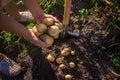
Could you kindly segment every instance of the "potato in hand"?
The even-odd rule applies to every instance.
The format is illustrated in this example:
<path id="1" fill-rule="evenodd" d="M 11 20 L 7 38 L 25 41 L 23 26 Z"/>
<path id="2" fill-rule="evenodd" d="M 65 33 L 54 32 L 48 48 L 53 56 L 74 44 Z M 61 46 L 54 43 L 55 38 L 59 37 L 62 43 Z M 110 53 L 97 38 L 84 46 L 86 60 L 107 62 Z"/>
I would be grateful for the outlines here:
<path id="1" fill-rule="evenodd" d="M 56 23 L 54 24 L 60 28 L 58 29 L 62 29 L 63 27 L 62 23 Z"/>
<path id="2" fill-rule="evenodd" d="M 53 23 L 54 25 L 54 20 L 51 18 L 46 18 L 44 19 L 43 19 L 42 23 L 48 26 L 52 25 Z"/>
<path id="3" fill-rule="evenodd" d="M 39 35 L 41 35 L 45 33 L 47 29 L 47 26 L 44 24 L 38 24 L 36 27 L 37 31 L 38 29 Z"/>
<path id="4" fill-rule="evenodd" d="M 53 43 L 55 38 L 56 39 L 59 38 L 59 34 L 60 28 L 59 29 L 60 25 L 60 24 L 55 23 L 55 21 L 51 18 L 46 18 L 41 22 L 43 23 L 38 24 L 34 27 L 33 27 L 32 31 L 36 34 L 35 35 L 39 37 L 39 39 L 43 40 L 46 44 L 47 46 L 45 47 L 50 47 Z"/>
<path id="5" fill-rule="evenodd" d="M 36 27 L 35 25 L 32 29 L 33 33 L 37 36 L 41 35 L 40 34 L 36 28 Z"/>
<path id="6" fill-rule="evenodd" d="M 54 40 L 53 38 L 46 34 L 44 34 L 38 37 L 45 42 L 47 46 L 45 47 L 49 47 L 53 44 Z"/>
<path id="7" fill-rule="evenodd" d="M 50 36 L 54 38 L 58 38 L 59 36 L 59 27 L 55 25 L 51 25 L 53 26 L 49 26 L 47 32 Z"/>

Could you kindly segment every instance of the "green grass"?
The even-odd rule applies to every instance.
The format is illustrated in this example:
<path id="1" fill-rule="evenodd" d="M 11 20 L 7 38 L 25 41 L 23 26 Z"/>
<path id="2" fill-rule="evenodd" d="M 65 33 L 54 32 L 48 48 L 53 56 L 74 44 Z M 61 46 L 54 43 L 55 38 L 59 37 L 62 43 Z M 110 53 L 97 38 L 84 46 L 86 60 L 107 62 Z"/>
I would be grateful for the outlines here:
<path id="1" fill-rule="evenodd" d="M 0 32 L 0 41 L 2 41 L 1 45 L 3 46 L 0 46 L 0 50 L 3 51 L 7 51 L 11 46 L 15 45 L 19 45 L 19 41 L 21 40 L 21 37 L 18 37 L 14 34 L 4 31 Z"/>
<path id="2" fill-rule="evenodd" d="M 82 8 L 84 9 L 81 9 L 78 11 L 81 17 L 82 16 L 87 16 L 89 12 L 88 13 L 88 9 Z"/>
<path id="3" fill-rule="evenodd" d="M 111 61 L 112 63 L 116 68 L 120 68 L 120 51 L 116 51 L 112 53 L 112 57 Z"/>
<path id="4" fill-rule="evenodd" d="M 113 29 L 117 29 L 118 27 L 116 23 L 112 21 L 110 21 L 109 20 L 108 25 L 111 30 Z"/>
<path id="5" fill-rule="evenodd" d="M 26 27 L 30 29 L 34 27 L 36 24 L 37 23 L 32 23 L 32 22 L 26 25 Z"/>
<path id="6" fill-rule="evenodd" d="M 64 6 L 64 4 L 65 0 L 39 0 L 38 4 L 41 6 L 42 6 L 43 10 L 45 13 L 49 13 L 50 9 L 53 7 L 54 7 L 55 4 L 62 6 Z"/>
<path id="7" fill-rule="evenodd" d="M 53 7 L 54 7 L 55 4 L 57 4 L 61 6 L 64 6 L 64 0 L 38 0 L 38 3 L 42 8 L 45 13 L 49 13 L 50 9 Z M 20 2 L 19 0 L 16 4 L 17 6 L 21 6 L 25 4 L 20 0 Z"/>
<path id="8" fill-rule="evenodd" d="M 65 0 L 56 0 L 56 4 L 57 4 L 64 7 Z"/>
<path id="9" fill-rule="evenodd" d="M 114 67 L 119 68 L 120 70 L 120 50 L 116 49 L 114 49 L 112 48 L 116 46 L 117 45 L 114 45 L 110 46 L 104 49 L 104 52 L 109 55 L 111 56 L 110 61 Z"/>
<path id="10" fill-rule="evenodd" d="M 120 21 L 120 14 L 119 12 L 117 20 Z"/>
<path id="11" fill-rule="evenodd" d="M 38 4 L 40 5 L 45 13 L 49 13 L 50 9 L 54 6 L 56 0 L 39 0 Z"/>
<path id="12" fill-rule="evenodd" d="M 16 3 L 17 6 L 21 5 L 22 6 L 24 4 L 21 0 Z"/>

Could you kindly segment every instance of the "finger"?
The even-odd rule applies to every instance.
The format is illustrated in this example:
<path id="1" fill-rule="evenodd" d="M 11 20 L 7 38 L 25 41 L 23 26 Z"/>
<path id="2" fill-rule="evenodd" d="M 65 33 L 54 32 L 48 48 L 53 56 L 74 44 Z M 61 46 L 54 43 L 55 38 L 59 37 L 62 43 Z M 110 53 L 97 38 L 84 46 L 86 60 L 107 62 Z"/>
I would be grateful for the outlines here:
<path id="1" fill-rule="evenodd" d="M 45 42 L 41 41 L 32 31 L 32 29 L 29 29 L 32 34 L 32 37 L 33 35 L 31 42 L 32 40 L 33 44 L 39 47 L 46 47 L 46 46 Z"/>
<path id="2" fill-rule="evenodd" d="M 57 18 L 53 17 L 53 19 L 55 22 L 60 23 L 60 22 Z"/>
<path id="3" fill-rule="evenodd" d="M 46 47 L 46 44 L 40 40 L 36 43 L 34 44 L 39 47 L 44 48 Z"/>
<path id="4" fill-rule="evenodd" d="M 52 18 L 55 22 L 60 23 L 60 22 L 57 18 L 52 16 L 53 15 L 49 15 L 48 18 Z"/>
<path id="5" fill-rule="evenodd" d="M 40 43 L 42 44 L 40 44 L 42 48 L 45 48 L 46 46 L 47 45 L 43 42 Z"/>

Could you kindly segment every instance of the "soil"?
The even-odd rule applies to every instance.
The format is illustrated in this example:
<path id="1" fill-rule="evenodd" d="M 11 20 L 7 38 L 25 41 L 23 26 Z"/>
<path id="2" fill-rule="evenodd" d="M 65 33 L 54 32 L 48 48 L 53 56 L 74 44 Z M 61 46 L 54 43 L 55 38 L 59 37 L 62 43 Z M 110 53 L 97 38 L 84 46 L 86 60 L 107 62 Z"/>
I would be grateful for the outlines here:
<path id="1" fill-rule="evenodd" d="M 83 7 L 89 8 L 91 6 L 87 4 L 90 2 L 82 0 L 84 1 L 83 2 L 77 1 L 73 1 L 72 10 L 71 15 L 73 16 L 71 20 L 70 18 L 69 30 L 72 31 L 74 31 L 80 34 L 80 37 L 78 38 L 72 38 L 74 37 L 63 39 L 56 39 L 53 45 L 47 49 L 45 50 L 43 50 L 37 47 L 33 46 L 30 51 L 28 55 L 24 54 L 26 52 L 23 52 L 14 57 L 13 59 L 19 63 L 25 68 L 21 74 L 17 76 L 13 77 L 10 77 L 2 76 L 3 80 L 31 80 L 31 76 L 33 80 L 65 80 L 65 75 L 68 74 L 72 75 L 72 80 L 119 80 L 120 78 L 120 70 L 115 68 L 114 67 L 111 63 L 110 60 L 110 55 L 106 53 L 103 52 L 104 48 L 105 48 L 109 45 L 114 42 L 118 42 L 120 40 L 118 36 L 120 35 L 119 32 L 119 30 L 115 30 L 117 34 L 112 34 L 114 32 L 110 30 L 106 24 L 109 21 L 110 17 L 109 11 L 107 11 L 109 7 L 102 7 L 98 10 L 92 13 L 87 16 L 83 17 L 82 18 L 78 12 L 78 10 L 79 10 Z M 52 55 L 55 57 L 55 61 L 58 57 L 62 57 L 61 52 L 64 48 L 69 48 L 71 52 L 72 50 L 75 51 L 75 55 L 73 55 L 69 54 L 68 56 L 64 56 L 64 60 L 63 62 L 66 66 L 66 68 L 62 70 L 60 69 L 59 68 L 59 64 L 55 62 L 57 61 L 51 62 L 50 62 L 46 59 L 47 55 L 51 54 Z M 53 15 L 57 16 L 58 19 L 62 21 L 63 9 L 64 8 L 57 5 L 50 11 L 54 11 Z M 69 66 L 69 62 L 74 62 L 75 64 L 75 68 L 70 68 Z M 111 48 L 113 49 L 118 48 L 119 50 L 120 46 L 116 46 L 118 47 Z M 15 55 L 15 54 L 16 53 L 12 54 Z M 108 13 L 109 15 L 106 14 Z"/>

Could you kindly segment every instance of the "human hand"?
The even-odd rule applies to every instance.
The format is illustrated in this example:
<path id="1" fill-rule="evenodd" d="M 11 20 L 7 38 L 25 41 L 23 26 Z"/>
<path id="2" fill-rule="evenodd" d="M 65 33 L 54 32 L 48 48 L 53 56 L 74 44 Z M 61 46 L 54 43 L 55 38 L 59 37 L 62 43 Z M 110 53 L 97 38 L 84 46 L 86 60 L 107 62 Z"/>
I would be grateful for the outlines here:
<path id="1" fill-rule="evenodd" d="M 45 14 L 45 18 L 52 18 L 54 21 L 59 23 L 60 21 L 55 17 L 53 15 Z"/>
<path id="2" fill-rule="evenodd" d="M 46 46 L 45 42 L 44 42 L 37 37 L 32 30 L 33 29 L 29 29 L 30 33 L 31 33 L 32 37 L 30 40 L 33 44 L 37 46 L 42 48 L 46 48 Z"/>
<path id="3" fill-rule="evenodd" d="M 47 14 L 43 14 L 45 15 L 40 18 L 36 20 L 38 21 L 37 22 L 38 24 L 42 22 L 44 20 L 42 19 L 48 18 L 52 18 L 56 23 L 60 23 L 60 22 L 57 18 L 52 15 Z"/>

